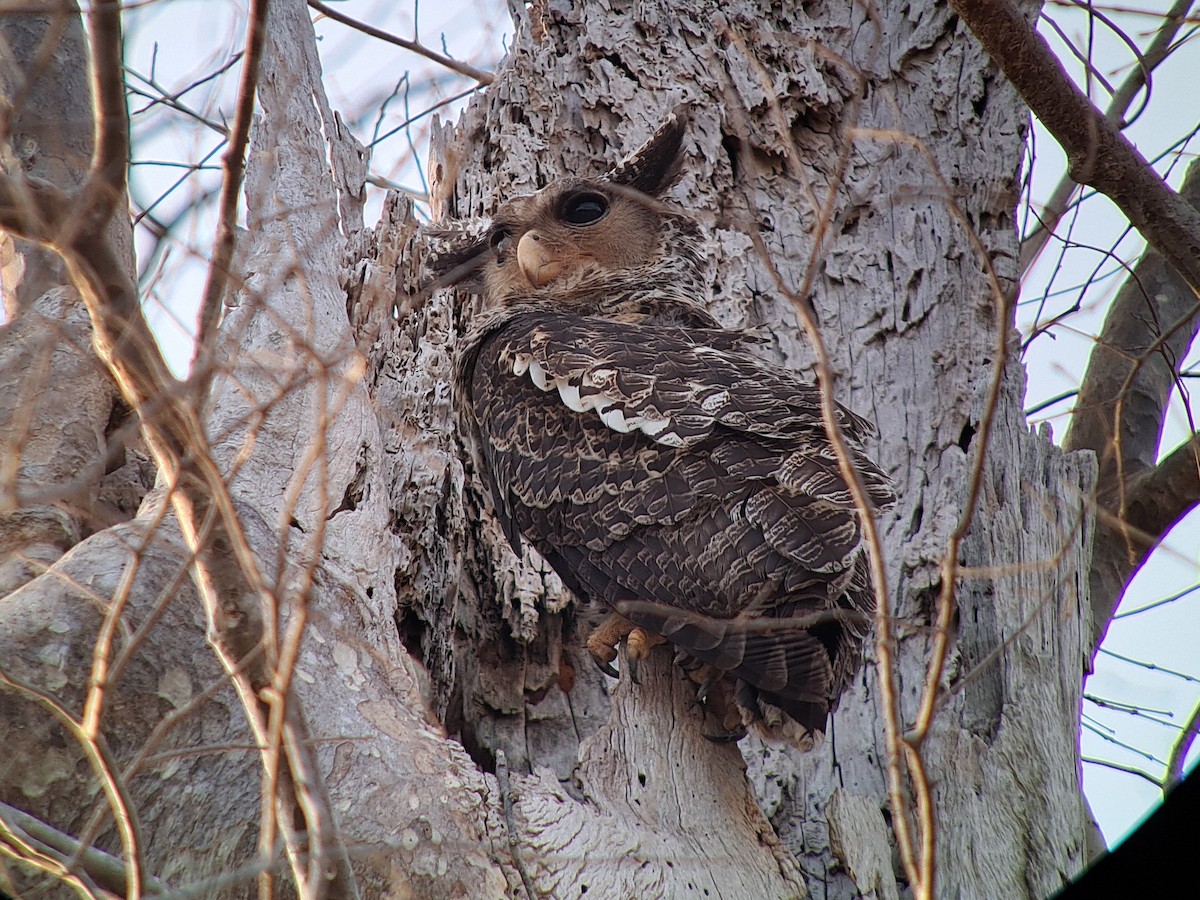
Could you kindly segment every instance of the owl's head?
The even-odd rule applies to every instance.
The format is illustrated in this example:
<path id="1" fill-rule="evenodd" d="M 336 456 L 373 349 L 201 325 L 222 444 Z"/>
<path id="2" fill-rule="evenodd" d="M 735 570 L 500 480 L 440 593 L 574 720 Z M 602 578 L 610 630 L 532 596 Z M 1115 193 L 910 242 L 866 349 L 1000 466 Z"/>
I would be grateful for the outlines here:
<path id="1" fill-rule="evenodd" d="M 484 294 L 488 306 L 544 301 L 583 312 L 599 312 L 648 287 L 679 294 L 681 299 L 696 301 L 700 278 L 699 233 L 696 222 L 660 201 L 678 177 L 682 163 L 686 116 L 680 109 L 671 114 L 644 145 L 598 178 L 566 177 L 533 194 L 509 199 L 487 221 L 467 221 L 429 228 L 427 265 L 440 287 L 452 285 Z"/>

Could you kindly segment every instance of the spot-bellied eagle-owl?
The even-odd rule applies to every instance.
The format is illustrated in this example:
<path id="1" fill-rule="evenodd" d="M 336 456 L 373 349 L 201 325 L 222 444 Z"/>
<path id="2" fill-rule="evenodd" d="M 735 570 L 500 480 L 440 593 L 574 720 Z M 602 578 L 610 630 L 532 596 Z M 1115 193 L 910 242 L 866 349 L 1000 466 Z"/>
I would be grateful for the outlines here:
<path id="1" fill-rule="evenodd" d="M 450 226 L 432 232 L 428 265 L 441 282 L 483 292 L 485 303 L 455 355 L 455 396 L 460 422 L 493 500 L 495 514 L 518 554 L 522 538 L 536 548 L 578 598 L 609 613 L 588 639 L 588 649 L 610 674 L 615 645 L 626 636 L 634 659 L 663 637 L 674 645 L 728 734 L 753 727 L 766 736 L 809 748 L 824 732 L 829 712 L 858 669 L 874 603 L 859 519 L 821 420 L 818 388 L 748 352 L 748 334 L 722 329 L 701 304 L 708 295 L 699 224 L 659 200 L 681 170 L 685 118 L 674 113 L 642 148 L 598 179 L 567 177 L 532 195 L 510 199 L 482 227 Z M 872 426 L 839 406 L 839 423 L 873 507 L 883 510 L 895 500 L 888 478 L 861 448 Z"/>

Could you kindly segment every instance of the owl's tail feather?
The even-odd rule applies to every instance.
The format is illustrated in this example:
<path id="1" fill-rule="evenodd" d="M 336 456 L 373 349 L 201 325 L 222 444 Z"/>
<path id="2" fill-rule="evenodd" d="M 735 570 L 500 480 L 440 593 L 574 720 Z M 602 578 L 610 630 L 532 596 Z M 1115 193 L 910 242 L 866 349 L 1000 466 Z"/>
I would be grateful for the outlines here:
<path id="1" fill-rule="evenodd" d="M 840 685 L 836 685 L 834 661 L 851 625 L 861 627 L 860 614 L 840 609 L 791 618 L 766 617 L 719 619 L 650 603 L 621 603 L 617 610 L 637 625 L 662 635 L 680 650 L 737 680 L 734 698 L 745 724 L 771 739 L 782 740 L 808 750 L 819 741 Z"/>

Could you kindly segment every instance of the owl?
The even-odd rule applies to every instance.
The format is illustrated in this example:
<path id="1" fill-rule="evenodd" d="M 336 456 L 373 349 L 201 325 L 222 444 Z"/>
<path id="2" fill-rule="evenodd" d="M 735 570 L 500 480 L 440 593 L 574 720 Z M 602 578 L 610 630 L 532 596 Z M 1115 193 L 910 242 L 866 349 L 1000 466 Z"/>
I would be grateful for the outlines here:
<path id="1" fill-rule="evenodd" d="M 705 713 L 717 717 L 716 737 L 737 739 L 749 729 L 807 750 L 821 740 L 830 712 L 858 669 L 874 606 L 859 517 L 821 420 L 819 391 L 796 374 L 755 356 L 751 334 L 721 328 L 702 304 L 710 292 L 701 226 L 663 199 L 683 164 L 686 117 L 676 111 L 642 147 L 599 178 L 564 177 L 532 195 L 510 198 L 483 225 L 442 225 L 429 233 L 427 266 L 439 284 L 482 293 L 483 304 L 456 351 L 453 392 L 459 421 L 504 532 L 517 554 L 525 541 L 542 555 L 580 602 L 603 613 L 585 644 L 607 674 L 624 639 L 631 670 L 655 644 L 668 642 L 698 685 Z M 894 503 L 892 484 L 863 448 L 873 426 L 840 406 L 839 423 L 875 511 Z"/>

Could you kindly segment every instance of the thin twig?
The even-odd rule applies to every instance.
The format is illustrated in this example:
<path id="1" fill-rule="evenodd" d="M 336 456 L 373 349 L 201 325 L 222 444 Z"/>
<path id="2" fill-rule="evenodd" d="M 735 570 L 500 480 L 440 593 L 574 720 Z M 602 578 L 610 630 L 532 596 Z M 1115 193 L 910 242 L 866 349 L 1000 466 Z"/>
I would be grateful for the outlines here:
<path id="1" fill-rule="evenodd" d="M 1160 27 L 1136 66 L 1113 94 L 1105 113 L 1106 118 L 1123 129 L 1132 123 L 1133 119 L 1125 120 L 1125 113 L 1142 87 L 1150 87 L 1152 73 L 1167 57 L 1172 50 L 1175 37 L 1185 21 L 1193 0 L 1176 0 L 1171 9 L 1162 14 Z M 1038 257 L 1066 211 L 1071 197 L 1079 186 L 1068 174 L 1064 174 L 1043 208 L 1039 225 L 1021 244 L 1017 271 L 1023 274 Z"/>
<path id="2" fill-rule="evenodd" d="M 222 303 L 228 283 L 235 249 L 238 200 L 245 168 L 245 156 L 254 107 L 266 30 L 269 0 L 252 0 L 236 111 L 222 162 L 224 170 L 216 241 L 201 302 L 198 336 L 192 364 L 212 352 L 221 313 Z M 210 380 L 198 373 L 196 388 L 197 397 L 204 397 Z"/>
<path id="3" fill-rule="evenodd" d="M 1105 741 L 1137 755 L 1149 761 L 1165 767 L 1167 763 L 1154 755 L 1115 737 L 1116 730 L 1102 725 L 1095 719 L 1084 714 L 1081 718 L 1083 728 L 1091 732 Z"/>
<path id="4" fill-rule="evenodd" d="M 1093 186 L 1107 195 L 1145 238 L 1180 273 L 1193 289 L 1200 291 L 1200 212 L 1175 193 L 1125 136 L 1108 120 L 1074 84 L 1043 37 L 1031 27 L 1020 8 L 1010 0 L 950 0 L 951 5 L 1066 153 L 1069 173 L 1076 181 Z"/>
<path id="5" fill-rule="evenodd" d="M 9 828 L 16 827 L 30 837 L 60 853 L 64 860 L 78 861 L 78 865 L 102 887 L 115 893 L 124 893 L 128 877 L 128 867 L 119 859 L 93 846 L 83 844 L 69 835 L 54 828 L 47 823 L 0 800 L 0 821 Z M 152 895 L 166 893 L 168 889 L 164 883 L 152 875 L 145 875 L 143 884 Z"/>
<path id="6" fill-rule="evenodd" d="M 77 741 L 99 781 L 112 811 L 127 862 L 123 891 L 127 900 L 139 900 L 142 891 L 145 868 L 139 821 L 125 781 L 117 772 L 115 762 L 103 738 L 93 739 L 85 733 L 80 724 L 58 699 L 42 689 L 14 677 L 0 666 L 0 683 L 36 702 L 48 711 Z"/>
<path id="7" fill-rule="evenodd" d="M 1157 788 L 1161 790 L 1164 786 L 1163 782 L 1147 773 L 1133 766 L 1124 765 L 1119 763 L 1088 757 L 1081 757 L 1081 762 L 1099 766 L 1134 775 L 1146 780 Z"/>
<path id="8" fill-rule="evenodd" d="M 308 5 L 327 17 L 371 36 L 403 48 L 426 58 L 462 75 L 471 78 L 484 85 L 491 85 L 494 80 L 493 74 L 436 52 L 417 42 L 404 39 L 350 17 L 331 8 L 319 0 L 308 0 Z"/>
<path id="9" fill-rule="evenodd" d="M 507 833 L 507 840 L 512 858 L 526 892 L 529 900 L 535 900 L 539 895 L 535 890 L 531 879 L 524 865 L 520 852 L 520 844 L 515 822 L 510 774 L 505 751 L 499 748 L 496 752 L 496 776 L 501 798 Z"/>
<path id="10" fill-rule="evenodd" d="M 1200 703 L 1196 704 L 1178 739 L 1172 747 L 1168 761 L 1163 786 L 1165 792 L 1182 780 L 1185 763 L 1189 752 L 1194 742 L 1200 734 Z"/>
<path id="11" fill-rule="evenodd" d="M 204 125 L 219 134 L 224 138 L 228 136 L 228 130 L 225 125 L 211 120 L 181 103 L 180 99 L 189 92 L 202 85 L 219 77 L 239 62 L 243 57 L 243 51 L 231 53 L 229 58 L 219 66 L 180 90 L 169 92 L 151 76 L 142 75 L 127 64 L 124 70 L 159 92 L 158 96 L 153 96 L 130 85 L 128 89 L 133 93 L 147 98 L 151 102 L 141 109 L 132 114 L 136 116 L 149 112 L 155 105 L 161 104 L 166 105 Z"/>
<path id="12" fill-rule="evenodd" d="M 1118 701 L 1108 700 L 1092 694 L 1085 693 L 1082 698 L 1100 708 L 1120 713 L 1158 724 L 1176 731 L 1180 731 L 1180 726 L 1168 719 L 1174 715 L 1170 710 L 1164 710 L 1148 709 L 1132 704 L 1123 703 Z"/>
<path id="13" fill-rule="evenodd" d="M 1154 663 L 1138 660 L 1101 647 L 1099 653 L 1148 670 L 1160 672 L 1164 674 L 1179 678 L 1187 682 L 1200 683 L 1200 679 L 1185 673 L 1159 666 Z"/>

